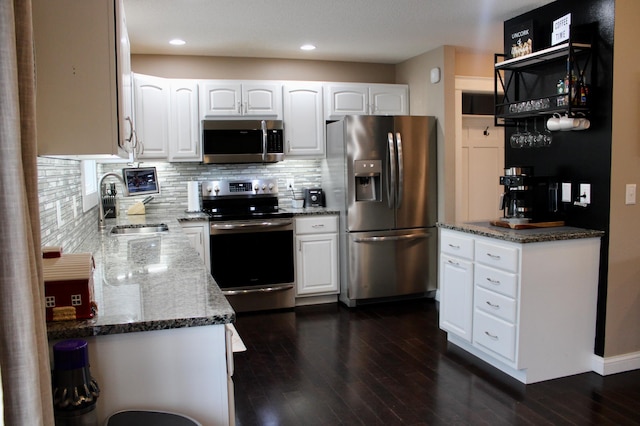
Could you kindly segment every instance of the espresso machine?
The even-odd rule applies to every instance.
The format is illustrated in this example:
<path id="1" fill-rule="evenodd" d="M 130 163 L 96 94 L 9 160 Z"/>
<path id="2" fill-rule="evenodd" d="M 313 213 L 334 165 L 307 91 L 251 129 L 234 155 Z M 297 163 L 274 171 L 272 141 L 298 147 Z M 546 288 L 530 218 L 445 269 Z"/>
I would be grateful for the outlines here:
<path id="1" fill-rule="evenodd" d="M 503 212 L 503 217 L 499 220 L 512 224 L 522 224 L 533 222 L 553 221 L 558 220 L 560 213 L 558 209 L 558 183 L 556 179 L 551 177 L 534 177 L 532 167 L 523 167 L 517 166 L 504 169 L 504 175 L 500 177 L 500 184 L 504 186 L 504 192 L 500 198 L 500 208 Z"/>

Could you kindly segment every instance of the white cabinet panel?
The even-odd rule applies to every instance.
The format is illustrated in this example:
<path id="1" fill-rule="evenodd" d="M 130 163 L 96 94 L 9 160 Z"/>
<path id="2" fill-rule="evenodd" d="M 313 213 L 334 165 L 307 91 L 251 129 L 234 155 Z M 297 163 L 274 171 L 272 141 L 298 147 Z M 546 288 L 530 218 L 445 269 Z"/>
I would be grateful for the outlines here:
<path id="1" fill-rule="evenodd" d="M 471 342 L 472 336 L 473 294 L 473 265 L 470 261 L 443 254 L 441 254 L 440 263 L 440 326 L 442 329 L 455 334 L 466 341 Z"/>
<path id="2" fill-rule="evenodd" d="M 296 296 L 311 296 L 331 294 L 338 294 L 339 286 L 338 221 L 338 216 L 315 216 L 309 217 L 296 218 Z"/>
<path id="3" fill-rule="evenodd" d="M 516 328 L 514 324 L 506 322 L 477 310 L 476 309 L 474 317 L 474 327 L 473 338 L 474 342 L 507 359 L 512 362 L 515 357 Z"/>
<path id="4" fill-rule="evenodd" d="M 303 82 L 299 83 L 286 83 L 283 87 L 283 114 L 285 127 L 284 131 L 286 144 L 286 156 L 324 157 L 325 152 L 325 125 L 323 107 L 323 86 L 319 83 L 312 83 Z"/>
<path id="5" fill-rule="evenodd" d="M 209 80 L 199 82 L 200 98 L 200 118 L 227 117 L 231 118 L 244 116 L 257 118 L 282 119 L 282 88 L 280 84 L 265 82 L 241 82 Z"/>
<path id="6" fill-rule="evenodd" d="M 339 119 L 345 115 L 409 115 L 408 85 L 384 84 L 346 83 L 328 83 L 325 87 L 325 119 Z"/>
<path id="7" fill-rule="evenodd" d="M 210 258 L 209 235 L 209 231 L 208 227 L 209 223 L 204 221 L 200 222 L 188 221 L 190 222 L 182 222 L 181 225 L 183 231 L 188 237 L 192 247 L 194 247 L 199 256 L 205 264 L 208 271 L 210 271 Z"/>
<path id="8" fill-rule="evenodd" d="M 167 159 L 169 154 L 169 116 L 168 118 L 170 95 L 169 97 L 170 86 L 168 80 L 163 78 L 137 74 L 134 79 L 135 103 L 134 113 L 139 147 L 135 157 L 141 159 Z"/>
<path id="9" fill-rule="evenodd" d="M 169 161 L 202 161 L 202 151 L 200 145 L 199 125 L 198 114 L 198 85 L 196 81 L 192 80 L 171 80 L 170 85 L 170 107 L 169 112 L 170 116 L 169 125 L 170 142 Z"/>
<path id="10" fill-rule="evenodd" d="M 370 94 L 371 114 L 376 115 L 409 115 L 408 89 L 406 85 L 379 84 L 377 85 L 373 85 L 369 87 Z"/>

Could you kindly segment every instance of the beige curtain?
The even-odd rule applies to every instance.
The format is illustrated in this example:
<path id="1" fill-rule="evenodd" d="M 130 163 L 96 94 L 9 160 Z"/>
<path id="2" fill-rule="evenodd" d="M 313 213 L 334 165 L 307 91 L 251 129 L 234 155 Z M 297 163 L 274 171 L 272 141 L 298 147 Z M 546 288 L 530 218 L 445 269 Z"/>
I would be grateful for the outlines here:
<path id="1" fill-rule="evenodd" d="M 35 91 L 31 9 L 31 0 L 0 0 L 0 189 L 0 274 L 0 367 L 3 392 L 4 423 L 8 426 L 21 426 L 54 425 L 53 415 L 50 372 L 44 313 L 44 289 L 42 275 L 40 225 L 38 208 L 35 113 Z"/>

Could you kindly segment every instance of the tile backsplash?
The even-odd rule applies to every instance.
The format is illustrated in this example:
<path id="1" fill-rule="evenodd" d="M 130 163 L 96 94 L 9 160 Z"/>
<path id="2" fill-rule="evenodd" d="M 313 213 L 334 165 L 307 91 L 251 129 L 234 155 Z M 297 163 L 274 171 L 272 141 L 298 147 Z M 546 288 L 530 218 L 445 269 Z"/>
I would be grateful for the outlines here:
<path id="1" fill-rule="evenodd" d="M 272 164 L 207 165 L 196 163 L 145 162 L 140 165 L 157 167 L 161 190 L 147 206 L 147 211 L 184 211 L 187 207 L 187 182 L 225 179 L 256 178 L 278 178 L 280 205 L 284 207 L 291 206 L 292 194 L 285 189 L 287 179 L 293 178 L 296 189 L 319 186 L 321 181 L 321 160 L 288 160 Z M 79 245 L 90 228 L 97 226 L 98 207 L 82 212 L 81 175 L 80 161 L 38 157 L 38 184 L 42 242 L 43 246 L 62 246 L 65 252 L 73 252 Z M 127 163 L 106 163 L 98 165 L 98 175 L 113 171 L 119 173 L 123 167 L 128 167 Z M 119 215 L 125 214 L 130 206 L 145 197 L 136 197 L 124 198 L 119 196 Z"/>

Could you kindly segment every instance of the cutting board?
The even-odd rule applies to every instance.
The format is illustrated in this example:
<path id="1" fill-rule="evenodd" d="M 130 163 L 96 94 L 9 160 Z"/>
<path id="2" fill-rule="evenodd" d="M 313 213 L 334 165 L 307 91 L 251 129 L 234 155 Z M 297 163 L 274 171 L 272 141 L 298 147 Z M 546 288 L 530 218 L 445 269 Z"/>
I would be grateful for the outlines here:
<path id="1" fill-rule="evenodd" d="M 538 222 L 532 223 L 528 223 L 514 224 L 497 220 L 493 220 L 495 221 L 490 221 L 490 224 L 495 226 L 514 229 L 529 229 L 544 228 L 564 226 L 566 222 L 562 221 Z"/>

